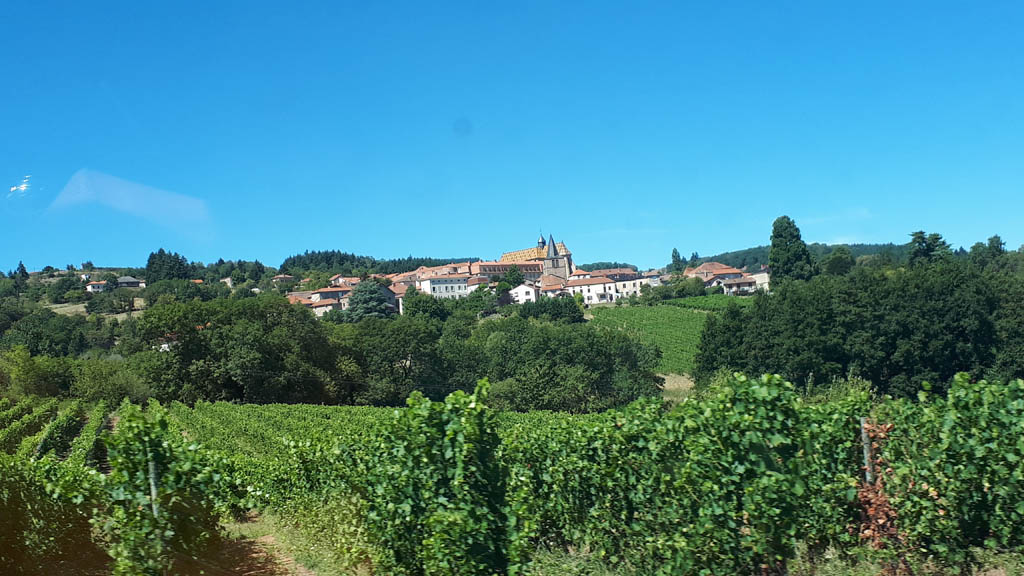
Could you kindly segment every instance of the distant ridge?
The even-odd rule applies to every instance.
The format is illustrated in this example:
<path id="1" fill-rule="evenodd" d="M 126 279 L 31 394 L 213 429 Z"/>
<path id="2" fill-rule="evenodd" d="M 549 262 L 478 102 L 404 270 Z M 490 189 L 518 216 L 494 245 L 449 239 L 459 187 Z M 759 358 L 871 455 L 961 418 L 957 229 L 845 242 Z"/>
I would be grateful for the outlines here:
<path id="1" fill-rule="evenodd" d="M 855 259 L 863 256 L 887 253 L 897 262 L 906 261 L 909 249 L 907 244 L 898 245 L 893 243 L 875 244 L 834 244 L 812 243 L 807 246 L 815 260 L 820 261 L 829 255 L 836 248 L 840 246 L 847 246 Z M 768 264 L 770 247 L 765 245 L 739 250 L 726 252 L 707 257 L 702 257 L 697 260 L 698 263 L 712 261 L 718 262 L 738 268 L 755 268 Z"/>

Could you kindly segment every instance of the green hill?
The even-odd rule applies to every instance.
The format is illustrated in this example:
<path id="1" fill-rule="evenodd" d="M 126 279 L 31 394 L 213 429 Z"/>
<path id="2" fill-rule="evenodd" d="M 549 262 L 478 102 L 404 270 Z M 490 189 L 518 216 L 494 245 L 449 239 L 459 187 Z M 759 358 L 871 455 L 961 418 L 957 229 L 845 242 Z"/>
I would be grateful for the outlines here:
<path id="1" fill-rule="evenodd" d="M 686 374 L 692 373 L 695 355 L 699 345 L 701 333 L 707 317 L 707 312 L 672 306 L 655 306 L 651 307 L 602 307 L 592 309 L 593 316 L 592 323 L 596 325 L 625 330 L 634 334 L 643 342 L 656 345 L 662 350 L 662 356 L 659 371 L 663 373 Z"/>
<path id="2" fill-rule="evenodd" d="M 708 257 L 698 258 L 697 263 L 713 261 L 739 268 L 747 267 L 756 268 L 762 265 L 768 265 L 770 246 L 765 245 L 745 249 L 721 253 Z M 855 259 L 862 256 L 888 253 L 897 262 L 902 262 L 906 260 L 908 252 L 908 245 L 899 245 L 891 243 L 883 244 L 846 244 Z M 839 244 L 809 243 L 808 249 L 815 260 L 820 261 L 829 255 Z"/>

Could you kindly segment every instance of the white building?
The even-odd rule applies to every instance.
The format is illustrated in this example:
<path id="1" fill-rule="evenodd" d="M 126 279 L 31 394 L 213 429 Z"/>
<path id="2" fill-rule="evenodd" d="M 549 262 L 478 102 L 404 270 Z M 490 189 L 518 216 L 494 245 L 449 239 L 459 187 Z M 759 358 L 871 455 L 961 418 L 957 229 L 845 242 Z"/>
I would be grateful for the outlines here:
<path id="1" fill-rule="evenodd" d="M 437 298 L 462 298 L 467 296 L 471 290 L 470 289 L 468 283 L 470 276 L 466 274 L 452 274 L 454 275 L 435 276 L 422 279 L 416 282 L 417 289 L 421 292 L 429 294 Z"/>
<path id="2" fill-rule="evenodd" d="M 579 294 L 583 295 L 584 304 L 588 305 L 593 304 L 614 302 L 617 298 L 615 282 L 607 277 L 596 277 L 572 280 L 566 283 L 566 288 L 572 295 Z"/>
<path id="3" fill-rule="evenodd" d="M 98 293 L 104 291 L 107 283 L 104 281 L 95 281 L 93 282 L 89 282 L 86 286 L 86 291 L 90 293 Z"/>
<path id="4" fill-rule="evenodd" d="M 651 279 L 639 276 L 628 280 L 621 280 L 615 281 L 615 289 L 618 297 L 628 297 L 636 295 L 640 295 L 642 286 L 650 284 L 650 280 Z"/>
<path id="5" fill-rule="evenodd" d="M 745 295 L 753 293 L 757 290 L 757 282 L 751 275 L 746 277 L 726 279 L 722 284 L 724 293 L 730 295 Z"/>
<path id="6" fill-rule="evenodd" d="M 756 282 L 756 290 L 767 292 L 769 291 L 770 279 L 769 272 L 765 271 L 761 271 L 750 275 Z"/>
<path id="7" fill-rule="evenodd" d="M 540 293 L 539 289 L 535 285 L 528 283 L 524 283 L 514 288 L 509 292 L 512 302 L 517 304 L 521 304 L 525 302 L 536 302 L 539 297 Z"/>

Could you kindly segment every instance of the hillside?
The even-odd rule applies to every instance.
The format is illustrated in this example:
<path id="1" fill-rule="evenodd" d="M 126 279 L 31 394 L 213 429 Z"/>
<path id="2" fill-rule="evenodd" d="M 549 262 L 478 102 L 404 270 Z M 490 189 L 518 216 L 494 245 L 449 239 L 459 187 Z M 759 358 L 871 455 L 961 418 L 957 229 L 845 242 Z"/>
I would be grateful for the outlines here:
<path id="1" fill-rule="evenodd" d="M 763 265 L 768 265 L 770 246 L 764 245 L 741 250 L 726 252 L 707 257 L 698 258 L 697 262 L 714 261 L 738 268 L 749 267 L 753 268 Z M 883 244 L 845 244 L 850 250 L 854 258 L 870 255 L 888 253 L 892 256 L 894 261 L 901 262 L 906 260 L 908 252 L 908 246 L 889 243 Z M 820 261 L 826 257 L 841 244 L 809 243 L 807 247 L 814 259 Z"/>
<path id="2" fill-rule="evenodd" d="M 707 314 L 703 311 L 683 308 L 676 306 L 654 306 L 652 307 L 599 307 L 591 310 L 593 315 L 592 324 L 626 331 L 637 336 L 642 342 L 657 345 L 662 352 L 662 357 L 658 369 L 661 373 L 672 374 L 691 374 L 694 367 L 694 360 Z"/>

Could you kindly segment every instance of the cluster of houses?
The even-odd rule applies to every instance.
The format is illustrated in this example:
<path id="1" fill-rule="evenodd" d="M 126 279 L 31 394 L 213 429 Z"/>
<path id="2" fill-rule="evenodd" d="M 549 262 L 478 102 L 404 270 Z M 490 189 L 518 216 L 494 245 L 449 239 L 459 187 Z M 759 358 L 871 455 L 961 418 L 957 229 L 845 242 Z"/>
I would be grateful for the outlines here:
<path id="1" fill-rule="evenodd" d="M 145 282 L 130 276 L 122 276 L 117 278 L 116 285 L 112 288 L 146 288 Z M 109 288 L 107 281 L 89 281 L 86 285 L 85 290 L 90 293 L 98 293 L 103 292 Z M 84 274 L 80 276 L 84 280 L 89 280 L 90 275 Z"/>
<path id="2" fill-rule="evenodd" d="M 683 275 L 688 278 L 700 278 L 704 283 L 705 287 L 722 287 L 724 293 L 731 295 L 747 295 L 759 290 L 768 291 L 770 279 L 769 269 L 762 267 L 759 271 L 752 273 L 747 272 L 715 262 L 707 262 L 695 267 L 689 267 L 684 270 Z"/>
<path id="3" fill-rule="evenodd" d="M 503 253 L 500 258 L 492 261 L 460 262 L 431 267 L 422 266 L 410 272 L 375 276 L 388 279 L 388 286 L 374 282 L 390 306 L 400 313 L 404 312 L 404 298 L 410 287 L 437 298 L 451 299 L 464 298 L 481 287 L 493 285 L 516 267 L 525 281 L 510 289 L 509 296 L 512 303 L 534 302 L 543 297 L 581 297 L 584 304 L 589 305 L 611 303 L 640 294 L 643 286 L 659 286 L 673 275 L 657 271 L 640 272 L 631 268 L 613 268 L 587 271 L 574 266 L 571 252 L 563 242 L 541 236 L 534 247 Z M 768 291 L 769 273 L 766 268 L 752 273 L 715 262 L 707 262 L 695 267 L 686 268 L 681 274 L 688 278 L 698 278 L 708 287 L 721 287 L 726 295 L 745 295 L 760 290 Z M 329 285 L 321 289 L 287 292 L 288 301 L 308 307 L 318 318 L 333 310 L 346 310 L 349 306 L 349 297 L 362 279 L 338 274 L 329 279 Z M 129 276 L 118 277 L 116 287 L 145 288 L 145 282 Z M 86 290 L 92 294 L 109 289 L 106 281 L 87 282 Z M 271 279 L 274 284 L 294 283 L 298 280 L 291 275 L 279 274 Z M 309 282 L 308 278 L 297 281 L 300 287 Z M 220 280 L 231 286 L 231 278 Z"/>
<path id="4" fill-rule="evenodd" d="M 451 299 L 464 298 L 483 286 L 493 285 L 515 266 L 525 280 L 510 290 L 509 297 L 513 303 L 535 302 L 541 297 L 575 297 L 578 293 L 586 305 L 610 303 L 639 294 L 644 286 L 658 286 L 672 276 L 658 271 L 640 272 L 631 268 L 617 268 L 586 271 L 575 267 L 571 252 L 563 242 L 556 242 L 552 236 L 545 240 L 541 235 L 534 247 L 503 253 L 499 259 L 491 261 L 461 262 L 431 267 L 422 266 L 414 271 L 380 276 L 391 281 L 388 287 L 379 287 L 390 305 L 400 313 L 404 312 L 403 302 L 407 291 L 411 288 L 438 298 Z M 769 275 L 766 269 L 751 274 L 713 261 L 683 271 L 684 277 L 701 279 L 706 287 L 721 287 L 725 294 L 742 295 L 768 289 Z M 330 279 L 329 286 L 318 290 L 289 292 L 290 301 L 309 307 L 319 317 L 332 310 L 346 310 L 349 305 L 349 296 L 361 278 L 336 275 Z M 294 282 L 296 278 L 286 275 L 274 276 L 274 282 Z"/>

